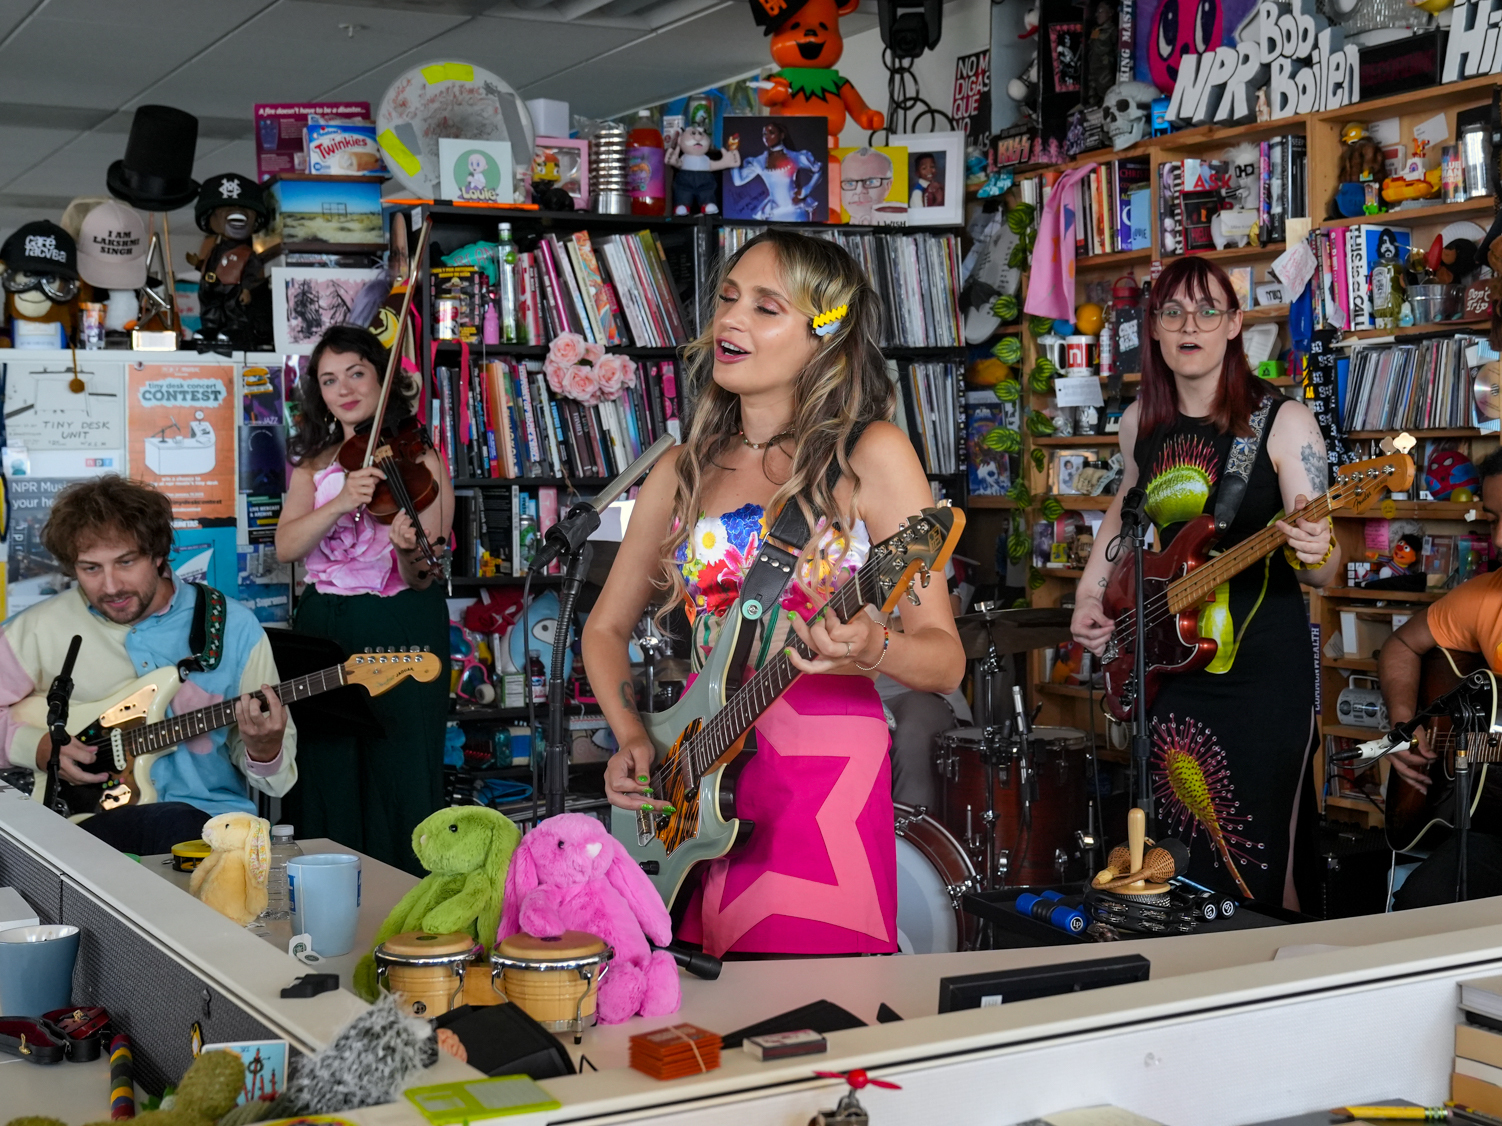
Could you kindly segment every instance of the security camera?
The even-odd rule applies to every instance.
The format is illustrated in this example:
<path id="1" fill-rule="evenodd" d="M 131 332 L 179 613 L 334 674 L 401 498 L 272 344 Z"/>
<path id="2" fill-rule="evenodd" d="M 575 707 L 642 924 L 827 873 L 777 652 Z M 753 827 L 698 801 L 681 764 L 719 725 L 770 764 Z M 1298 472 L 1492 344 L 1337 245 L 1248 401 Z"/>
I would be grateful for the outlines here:
<path id="1" fill-rule="evenodd" d="M 879 20 L 882 40 L 896 58 L 918 58 L 925 50 L 935 48 L 940 40 L 942 28 L 942 0 L 878 0 Z"/>

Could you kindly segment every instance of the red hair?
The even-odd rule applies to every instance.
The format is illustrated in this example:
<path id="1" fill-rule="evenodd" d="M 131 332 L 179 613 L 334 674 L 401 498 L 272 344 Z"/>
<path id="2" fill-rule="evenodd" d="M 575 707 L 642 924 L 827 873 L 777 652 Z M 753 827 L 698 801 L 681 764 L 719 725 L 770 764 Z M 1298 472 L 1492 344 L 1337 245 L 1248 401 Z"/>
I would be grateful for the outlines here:
<path id="1" fill-rule="evenodd" d="M 1193 300 L 1238 308 L 1234 287 L 1225 271 L 1205 256 L 1189 255 L 1172 260 L 1152 285 L 1143 323 L 1148 330 L 1143 355 L 1138 426 L 1138 434 L 1147 435 L 1171 424 L 1179 410 L 1178 394 L 1174 375 L 1162 356 L 1160 344 L 1150 329 L 1157 324 L 1157 314 L 1170 297 L 1182 292 Z M 1209 418 L 1219 432 L 1245 436 L 1250 435 L 1249 418 L 1266 392 L 1266 387 L 1254 374 L 1245 355 L 1241 333 L 1227 340 L 1219 387 Z"/>

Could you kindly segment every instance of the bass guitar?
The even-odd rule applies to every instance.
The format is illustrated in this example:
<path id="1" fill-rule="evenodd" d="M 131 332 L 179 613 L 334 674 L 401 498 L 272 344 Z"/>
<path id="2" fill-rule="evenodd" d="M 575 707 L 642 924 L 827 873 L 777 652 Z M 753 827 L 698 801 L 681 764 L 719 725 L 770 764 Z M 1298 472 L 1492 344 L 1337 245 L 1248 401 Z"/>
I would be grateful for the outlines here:
<path id="1" fill-rule="evenodd" d="M 1140 698 L 1151 708 L 1161 678 L 1202 669 L 1216 657 L 1217 642 L 1199 635 L 1198 624 L 1201 608 L 1214 600 L 1217 586 L 1256 564 L 1287 542 L 1287 536 L 1271 525 L 1216 556 L 1209 553 L 1216 536 L 1214 516 L 1205 514 L 1185 524 L 1164 551 L 1144 554 L 1144 588 L 1146 687 L 1140 691 L 1135 679 L 1135 565 L 1133 555 L 1124 554 L 1102 597 L 1104 613 L 1116 623 L 1101 660 L 1105 682 L 1104 705 L 1117 720 L 1129 722 Z M 1414 475 L 1413 461 L 1405 452 L 1340 466 L 1331 489 L 1285 519 L 1323 521 L 1336 509 L 1367 510 L 1387 490 L 1408 490 Z"/>
<path id="2" fill-rule="evenodd" d="M 152 764 L 186 740 L 235 723 L 234 698 L 171 717 L 166 712 L 183 683 L 175 666 L 167 666 L 145 675 L 102 701 L 70 703 L 70 716 L 87 720 L 71 737 L 98 749 L 93 773 L 108 771 L 110 781 L 86 785 L 62 784 L 62 790 L 75 814 L 86 814 L 157 801 L 157 793 L 150 776 Z M 362 685 L 374 697 L 410 678 L 426 683 L 438 677 L 443 665 L 436 654 L 420 651 L 378 651 L 359 654 L 341 664 L 275 685 L 276 696 L 286 705 L 347 685 Z M 9 707 L 10 716 L 18 723 L 46 729 L 47 703 L 45 695 L 33 695 Z M 32 798 L 41 802 L 46 784 L 46 771 L 36 770 Z"/>
<path id="3" fill-rule="evenodd" d="M 802 674 L 781 651 L 731 695 L 732 671 L 729 667 L 739 631 L 757 627 L 742 616 L 738 602 L 726 612 L 720 635 L 701 672 L 679 701 L 666 711 L 640 716 L 656 751 L 651 783 L 653 798 L 675 808 L 673 813 L 612 809 L 611 831 L 646 874 L 670 909 L 695 864 L 722 857 L 749 838 L 754 823 L 735 817 L 734 782 L 752 752 L 746 745 L 754 722 Z M 942 573 L 964 526 L 964 513 L 948 506 L 923 510 L 891 537 L 872 547 L 864 564 L 833 595 L 824 608 L 845 622 L 871 604 L 888 613 L 905 592 L 917 603 L 910 586 L 916 578 L 925 588 L 934 572 Z M 794 633 L 787 642 L 807 659 L 814 655 Z"/>
<path id="4" fill-rule="evenodd" d="M 1437 756 L 1428 766 L 1429 788 L 1424 792 L 1393 769 L 1389 771 L 1384 798 L 1385 837 L 1395 851 L 1414 851 L 1431 831 L 1453 829 L 1455 818 L 1455 760 L 1457 749 L 1465 748 L 1472 766 L 1472 797 L 1479 797 L 1486 778 L 1488 764 L 1502 761 L 1502 729 L 1498 725 L 1497 681 L 1480 654 L 1451 651 L 1437 647 L 1423 656 L 1420 684 L 1420 710 L 1438 702 L 1445 712 L 1427 723 L 1428 746 Z M 1468 717 L 1457 724 L 1454 716 Z"/>

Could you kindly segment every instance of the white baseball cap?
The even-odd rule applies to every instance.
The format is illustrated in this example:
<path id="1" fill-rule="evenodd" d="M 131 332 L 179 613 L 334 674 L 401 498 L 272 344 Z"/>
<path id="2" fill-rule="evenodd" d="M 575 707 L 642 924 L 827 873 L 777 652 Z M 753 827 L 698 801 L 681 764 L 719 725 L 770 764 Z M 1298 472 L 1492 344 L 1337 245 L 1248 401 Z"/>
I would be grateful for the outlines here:
<path id="1" fill-rule="evenodd" d="M 136 210 L 116 200 L 111 200 L 94 207 L 83 219 L 77 241 L 79 272 L 84 280 L 96 287 L 119 290 L 140 288 L 146 284 L 148 247 L 147 222 Z"/>

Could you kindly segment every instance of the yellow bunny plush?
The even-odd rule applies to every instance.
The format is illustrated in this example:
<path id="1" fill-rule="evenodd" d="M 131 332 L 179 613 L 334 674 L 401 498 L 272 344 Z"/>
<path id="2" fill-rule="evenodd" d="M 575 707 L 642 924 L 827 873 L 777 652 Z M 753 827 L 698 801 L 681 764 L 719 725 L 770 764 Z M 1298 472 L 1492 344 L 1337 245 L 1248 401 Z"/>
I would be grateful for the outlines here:
<path id="1" fill-rule="evenodd" d="M 241 811 L 214 816 L 204 825 L 203 838 L 213 851 L 193 872 L 190 882 L 190 892 L 203 902 L 243 926 L 258 917 L 267 907 L 267 881 L 270 852 L 270 823 L 263 819 Z"/>

